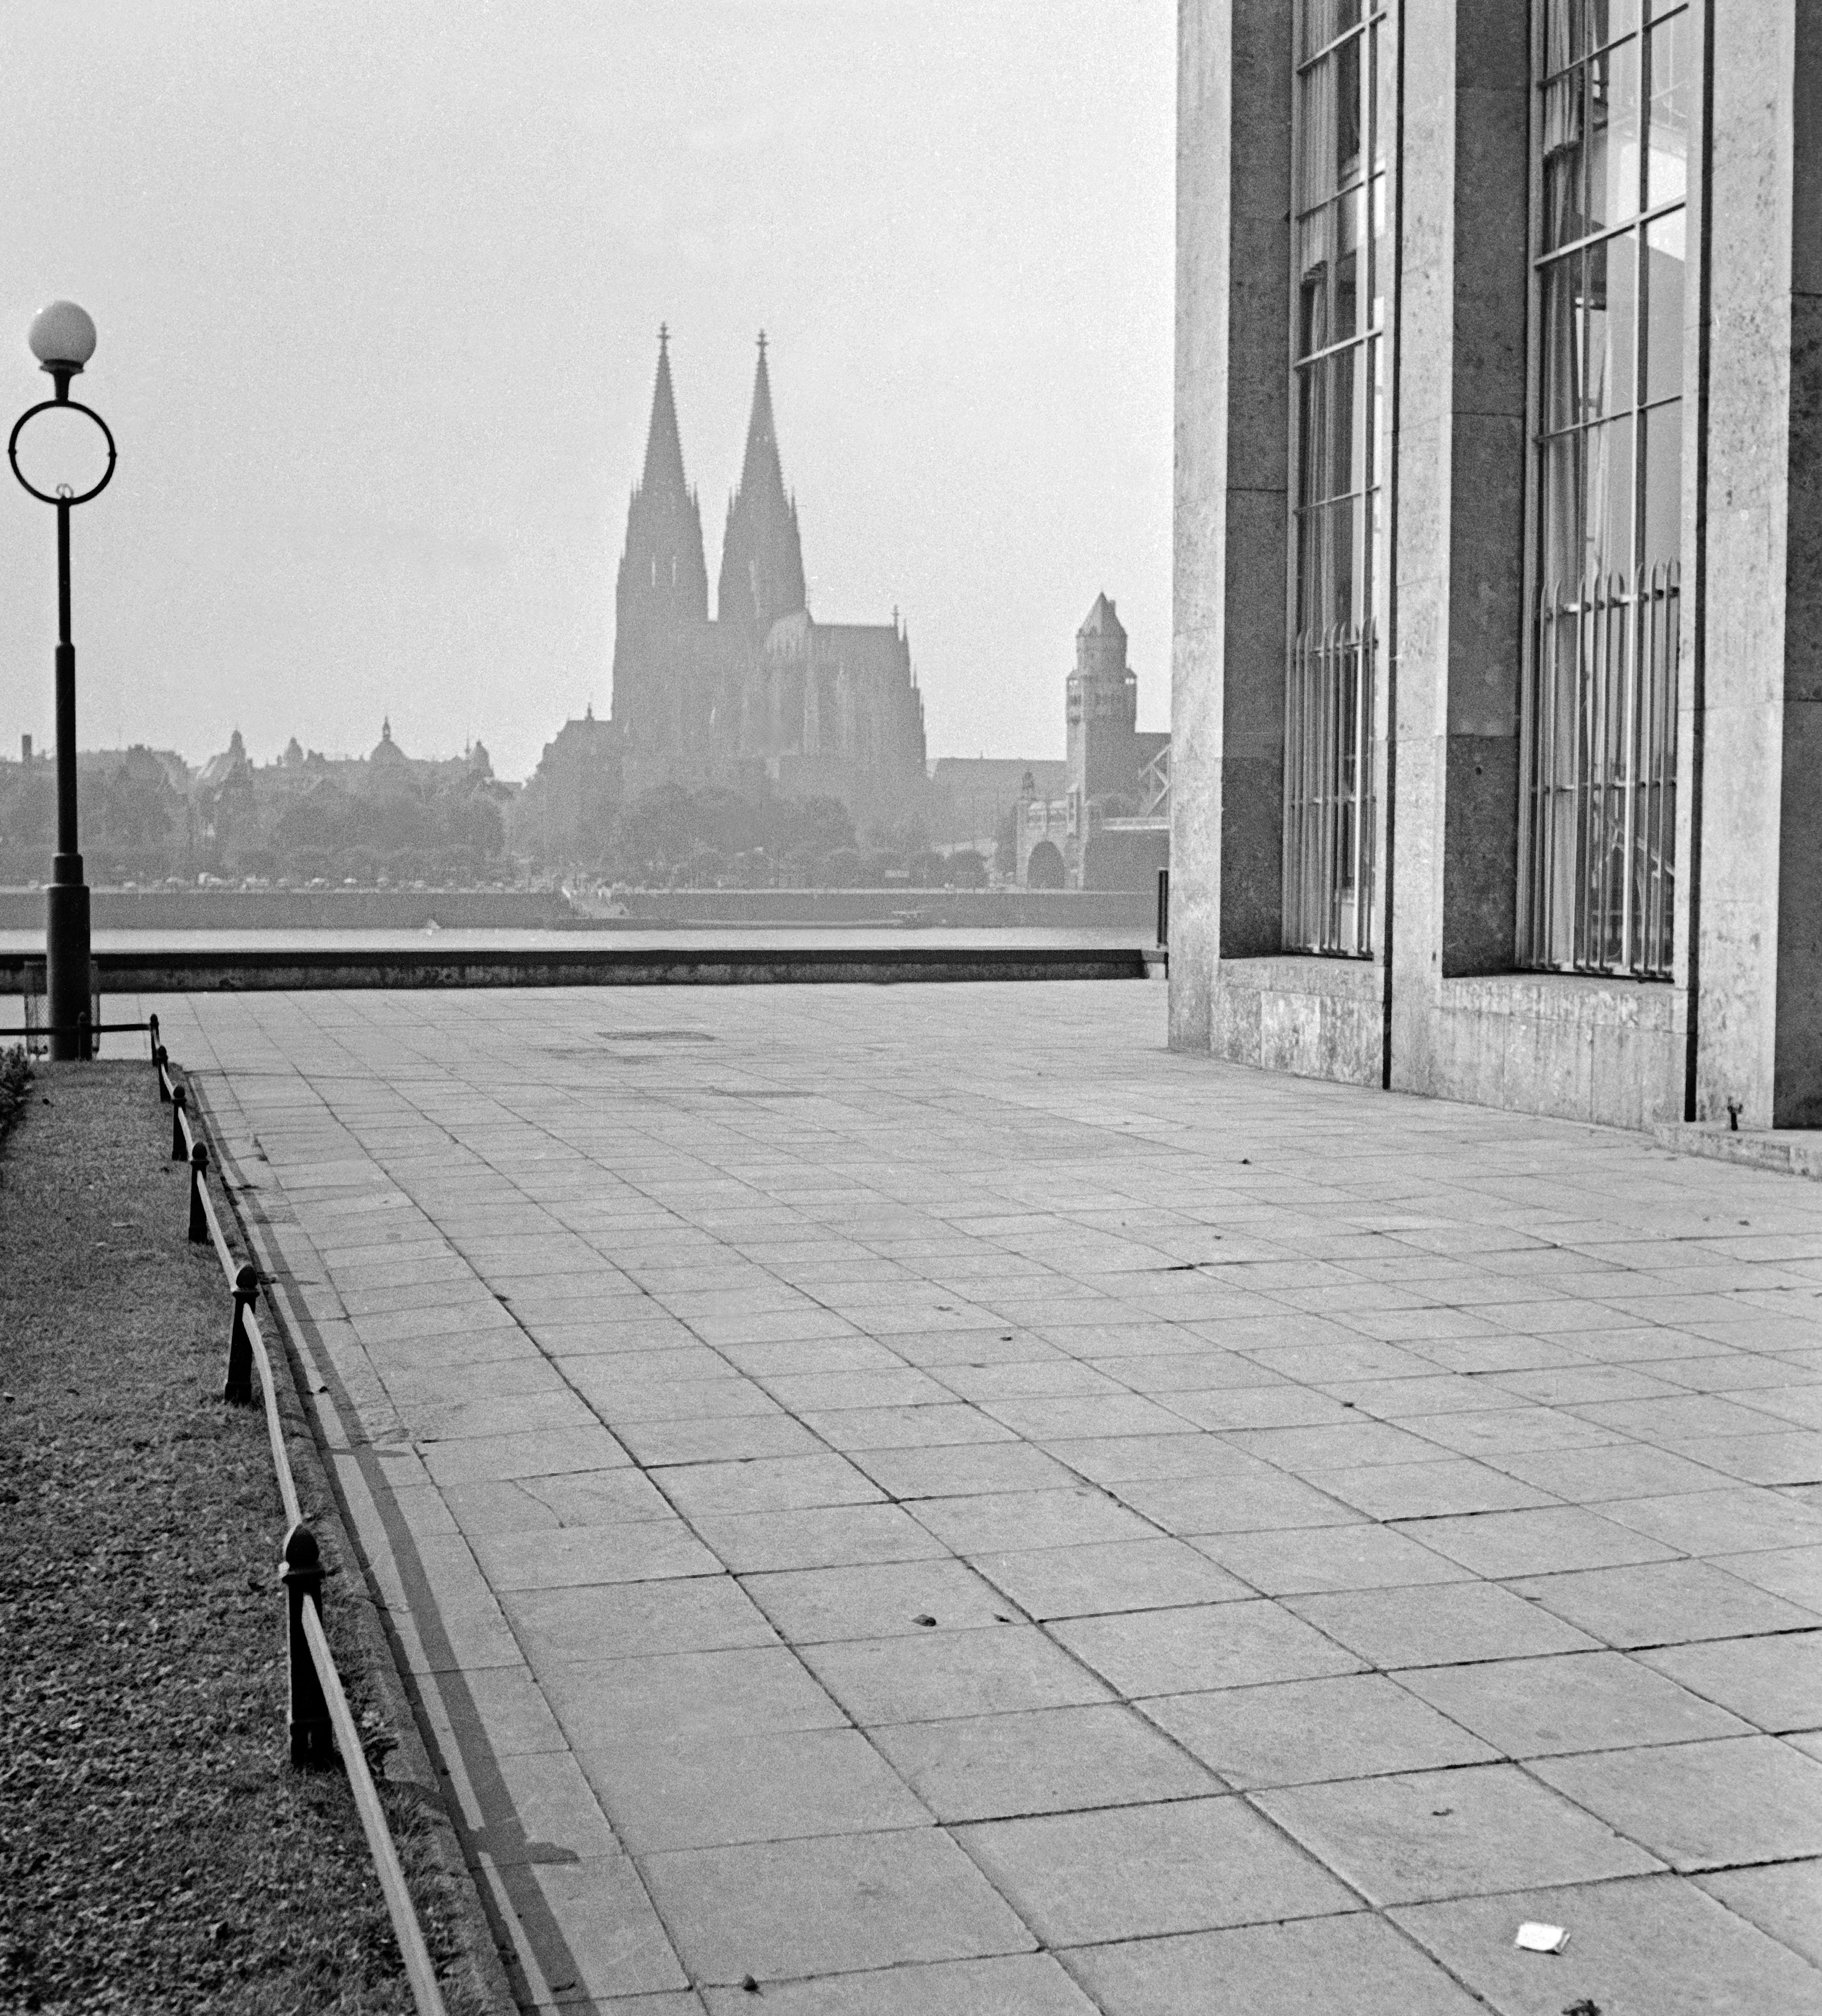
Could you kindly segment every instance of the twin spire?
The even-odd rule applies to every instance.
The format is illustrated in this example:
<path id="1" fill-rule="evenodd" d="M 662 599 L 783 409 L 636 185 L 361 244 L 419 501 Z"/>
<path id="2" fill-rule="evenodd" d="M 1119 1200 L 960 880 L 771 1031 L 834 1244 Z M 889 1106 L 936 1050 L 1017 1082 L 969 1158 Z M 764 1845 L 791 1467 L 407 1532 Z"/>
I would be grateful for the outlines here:
<path id="1" fill-rule="evenodd" d="M 797 512 L 785 489 L 776 431 L 765 334 L 761 333 L 742 475 L 729 506 L 718 597 L 718 618 L 747 629 L 761 642 L 777 618 L 805 607 L 805 585 Z M 690 574 L 702 567 L 699 514 L 685 476 L 668 351 L 668 326 L 660 326 L 660 350 L 643 474 L 633 503 L 633 513 L 653 528 L 668 525 L 687 542 L 693 520 L 695 555 L 672 553 L 672 560 Z"/>
<path id="2" fill-rule="evenodd" d="M 641 491 L 662 491 L 668 488 L 687 495 L 672 382 L 668 352 L 668 326 L 660 326 L 660 352 L 643 472 L 640 486 Z"/>

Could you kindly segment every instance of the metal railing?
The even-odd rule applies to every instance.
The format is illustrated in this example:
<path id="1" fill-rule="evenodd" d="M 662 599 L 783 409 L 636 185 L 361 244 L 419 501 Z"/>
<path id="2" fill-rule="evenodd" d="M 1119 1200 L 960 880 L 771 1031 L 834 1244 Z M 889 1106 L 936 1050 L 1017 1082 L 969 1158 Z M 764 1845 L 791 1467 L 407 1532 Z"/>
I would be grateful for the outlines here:
<path id="1" fill-rule="evenodd" d="M 256 1373 L 287 1528 L 279 1571 L 287 1605 L 289 1727 L 291 1761 L 299 1766 L 329 1763 L 338 1747 L 420 2016 L 446 2016 L 445 2004 L 320 1615 L 322 1569 L 318 1543 L 303 1514 L 288 1456 L 272 1362 L 255 1312 L 260 1283 L 255 1269 L 236 1262 L 207 1182 L 210 1154 L 190 1111 L 185 1085 L 174 1080 L 155 1014 L 142 1027 L 149 1029 L 160 1100 L 172 1106 L 171 1159 L 189 1165 L 188 1237 L 193 1244 L 211 1243 L 229 1284 L 233 1305 L 223 1399 L 238 1404 L 253 1405 L 252 1379 Z"/>
<path id="2" fill-rule="evenodd" d="M 1330 628 L 1315 635 L 1299 635 L 1292 653 L 1287 686 L 1284 774 L 1284 941 L 1287 949 L 1356 957 L 1371 953 L 1375 809 L 1373 777 L 1375 636 L 1370 622 Z"/>
<path id="3" fill-rule="evenodd" d="M 144 1023 L 107 1024 L 101 1021 L 101 992 L 97 968 L 91 960 L 88 1006 L 85 1012 L 79 1013 L 75 1026 L 52 1026 L 49 1020 L 45 959 L 28 956 L 23 962 L 20 977 L 23 1028 L 0 1031 L 0 1039 L 23 1039 L 28 1058 L 48 1057 L 52 1037 L 71 1033 L 78 1038 L 78 1056 L 92 1058 L 99 1055 L 99 1036 L 113 1031 L 144 1030 Z"/>
<path id="4" fill-rule="evenodd" d="M 1673 562 L 1571 585 L 1548 584 L 1539 598 L 1535 669 L 1526 693 L 1526 831 L 1522 862 L 1521 959 L 1527 965 L 1564 970 L 1666 979 L 1672 975 L 1675 898 L 1676 719 L 1680 632 L 1680 567 Z"/>

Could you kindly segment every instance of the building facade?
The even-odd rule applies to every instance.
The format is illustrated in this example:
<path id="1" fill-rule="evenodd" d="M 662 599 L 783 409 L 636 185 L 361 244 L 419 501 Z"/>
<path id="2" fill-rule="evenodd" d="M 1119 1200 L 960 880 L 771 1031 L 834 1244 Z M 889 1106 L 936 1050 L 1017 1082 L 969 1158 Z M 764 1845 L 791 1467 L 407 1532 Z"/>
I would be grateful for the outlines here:
<path id="1" fill-rule="evenodd" d="M 1041 889 L 1150 889 L 1169 859 L 1170 739 L 1168 734 L 1136 729 L 1137 680 L 1127 658 L 1128 638 L 1112 600 L 1100 593 L 1076 635 L 1076 664 L 1065 682 L 1066 754 L 1060 794 L 1039 794 L 1030 772 L 1021 790 L 1017 824 L 1017 874 L 1021 886 Z"/>
<path id="2" fill-rule="evenodd" d="M 785 488 L 774 421 L 765 338 L 762 334 L 741 478 L 728 509 L 714 618 L 711 617 L 700 506 L 685 474 L 666 335 L 662 333 L 643 473 L 631 501 L 617 588 L 612 715 L 627 795 L 665 783 L 840 797 L 856 813 L 900 817 L 920 805 L 925 783 L 924 718 L 903 625 L 823 625 L 808 614 L 797 506 Z"/>
<path id="3" fill-rule="evenodd" d="M 1822 1125 L 1822 8 L 1790 0 L 1183 0 L 1180 5 L 1172 1042 L 1266 1067 L 1629 1125 L 1696 1119 L 1754 1127 Z"/>

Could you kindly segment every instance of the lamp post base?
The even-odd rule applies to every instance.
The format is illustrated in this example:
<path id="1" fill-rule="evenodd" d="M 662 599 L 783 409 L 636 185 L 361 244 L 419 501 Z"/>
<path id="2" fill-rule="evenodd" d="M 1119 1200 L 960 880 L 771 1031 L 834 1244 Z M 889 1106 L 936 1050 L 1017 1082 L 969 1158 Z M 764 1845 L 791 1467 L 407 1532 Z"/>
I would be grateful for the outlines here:
<path id="1" fill-rule="evenodd" d="M 92 1039 L 79 1028 L 90 1014 L 91 938 L 89 891 L 81 880 L 81 856 L 58 855 L 53 866 L 53 881 L 46 891 L 46 1013 L 51 1030 L 50 1053 L 52 1060 L 68 1060 L 88 1057 Z"/>

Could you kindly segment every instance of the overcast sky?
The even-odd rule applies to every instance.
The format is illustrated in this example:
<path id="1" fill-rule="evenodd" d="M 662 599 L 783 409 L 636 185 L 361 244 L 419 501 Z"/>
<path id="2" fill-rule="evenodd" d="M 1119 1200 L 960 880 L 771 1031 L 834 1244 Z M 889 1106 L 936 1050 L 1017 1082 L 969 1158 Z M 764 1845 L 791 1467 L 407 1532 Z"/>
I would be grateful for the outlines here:
<path id="1" fill-rule="evenodd" d="M 758 329 L 767 330 L 785 476 L 798 498 L 812 613 L 832 621 L 907 621 L 934 754 L 1059 755 L 1074 629 L 1104 588 L 1130 630 L 1143 725 L 1168 725 L 1173 0 L 87 0 L 0 13 L 0 384 L 14 413 L 49 391 L 23 346 L 35 308 L 65 294 L 95 316 L 100 348 L 74 391 L 107 415 L 121 445 L 113 488 L 75 516 L 75 621 L 85 747 L 144 740 L 202 759 L 238 725 L 261 760 L 291 736 L 333 754 L 369 747 L 386 713 L 408 751 L 448 754 L 480 736 L 502 775 L 525 775 L 567 715 L 610 707 L 614 578 L 649 408 L 658 322 L 669 322 L 687 472 L 701 492 L 711 582 L 743 439 Z M 11 488 L 0 498 L 0 736 L 51 740 L 53 514 Z"/>

